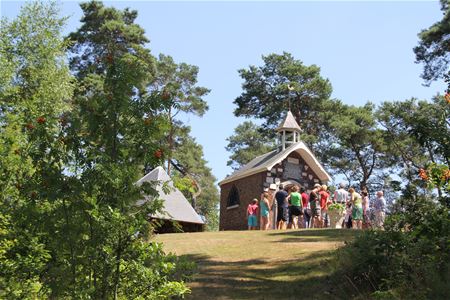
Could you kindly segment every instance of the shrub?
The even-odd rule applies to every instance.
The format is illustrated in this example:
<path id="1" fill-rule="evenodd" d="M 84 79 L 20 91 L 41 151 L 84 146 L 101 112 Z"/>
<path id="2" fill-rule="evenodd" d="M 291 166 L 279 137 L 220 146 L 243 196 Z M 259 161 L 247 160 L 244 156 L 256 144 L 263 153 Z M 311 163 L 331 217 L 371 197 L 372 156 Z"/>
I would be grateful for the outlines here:
<path id="1" fill-rule="evenodd" d="M 345 205 L 343 204 L 337 203 L 335 203 L 328 206 L 328 210 L 330 211 L 334 211 L 343 212 L 345 209 Z"/>
<path id="2" fill-rule="evenodd" d="M 448 283 L 450 279 L 450 227 L 449 210 L 445 208 L 437 208 L 428 201 L 428 206 L 422 204 L 415 206 L 421 210 L 391 216 L 386 224 L 386 231 L 369 231 L 363 232 L 352 242 L 338 251 L 337 268 L 342 278 L 346 278 L 348 286 L 354 289 L 359 293 L 378 299 L 448 299 L 450 295 L 450 287 Z"/>

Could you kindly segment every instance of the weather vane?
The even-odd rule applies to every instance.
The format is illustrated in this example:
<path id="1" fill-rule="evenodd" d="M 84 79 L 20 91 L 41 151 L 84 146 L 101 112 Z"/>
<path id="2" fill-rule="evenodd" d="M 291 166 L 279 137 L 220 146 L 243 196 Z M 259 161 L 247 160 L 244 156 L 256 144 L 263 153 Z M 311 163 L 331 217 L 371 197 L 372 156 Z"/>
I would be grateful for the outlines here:
<path id="1" fill-rule="evenodd" d="M 290 91 L 293 91 L 294 89 L 294 88 L 289 82 L 288 86 L 287 86 L 289 91 L 288 98 L 289 111 L 291 111 L 291 102 Z"/>

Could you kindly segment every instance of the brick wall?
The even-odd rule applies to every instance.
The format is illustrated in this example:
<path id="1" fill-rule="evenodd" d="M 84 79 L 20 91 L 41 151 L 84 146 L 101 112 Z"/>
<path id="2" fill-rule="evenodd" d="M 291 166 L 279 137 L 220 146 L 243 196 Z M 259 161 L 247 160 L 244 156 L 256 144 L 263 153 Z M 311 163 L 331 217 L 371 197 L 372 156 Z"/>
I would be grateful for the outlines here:
<path id="1" fill-rule="evenodd" d="M 220 221 L 219 230 L 244 230 L 248 228 L 246 216 L 247 205 L 255 198 L 259 201 L 263 188 L 263 183 L 265 179 L 266 172 L 262 172 L 230 183 L 227 183 L 221 186 L 220 211 Z M 228 195 L 233 185 L 235 185 L 239 193 L 240 203 L 238 207 L 227 209 Z"/>
<path id="2" fill-rule="evenodd" d="M 275 166 L 270 171 L 266 171 L 222 185 L 221 188 L 220 213 L 220 219 L 219 230 L 244 230 L 248 228 L 246 216 L 246 210 L 248 205 L 254 197 L 260 200 L 260 196 L 264 188 L 269 186 L 271 182 L 274 183 L 278 180 L 282 182 L 292 179 L 298 182 L 308 190 L 312 189 L 315 183 L 320 183 L 317 176 L 297 152 L 293 152 L 284 160 Z M 295 178 L 287 178 L 284 171 L 286 162 L 289 158 L 298 160 L 298 171 L 299 176 Z M 228 196 L 233 185 L 235 185 L 239 193 L 240 203 L 238 207 L 227 209 Z M 259 215 L 258 222 L 259 224 Z"/>

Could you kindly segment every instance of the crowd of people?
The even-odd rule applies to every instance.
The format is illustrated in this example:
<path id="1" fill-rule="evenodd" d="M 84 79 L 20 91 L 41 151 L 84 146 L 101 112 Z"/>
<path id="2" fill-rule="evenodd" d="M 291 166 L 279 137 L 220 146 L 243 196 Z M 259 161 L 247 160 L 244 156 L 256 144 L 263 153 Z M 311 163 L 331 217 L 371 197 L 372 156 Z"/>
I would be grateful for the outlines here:
<path id="1" fill-rule="evenodd" d="M 330 215 L 328 210 L 331 205 L 336 203 L 342 205 L 345 210 L 344 216 L 338 222 L 338 227 L 345 228 L 363 229 L 372 227 L 383 228 L 386 210 L 386 200 L 385 202 L 383 191 L 377 191 L 373 203 L 370 203 L 368 191 L 364 189 L 359 193 L 352 186 L 346 191 L 345 184 L 341 183 L 338 188 L 334 193 L 330 194 L 326 185 L 315 184 L 313 189 L 307 193 L 306 189 L 297 185 L 292 185 L 285 187 L 281 184 L 278 191 L 274 195 L 268 191 L 264 191 L 259 200 L 255 198 L 247 207 L 248 230 L 267 230 L 273 227 L 277 229 L 316 228 L 321 228 L 333 226 L 336 224 L 331 224 Z M 271 211 L 276 205 L 276 224 L 272 225 Z M 258 210 L 260 218 L 258 223 Z"/>

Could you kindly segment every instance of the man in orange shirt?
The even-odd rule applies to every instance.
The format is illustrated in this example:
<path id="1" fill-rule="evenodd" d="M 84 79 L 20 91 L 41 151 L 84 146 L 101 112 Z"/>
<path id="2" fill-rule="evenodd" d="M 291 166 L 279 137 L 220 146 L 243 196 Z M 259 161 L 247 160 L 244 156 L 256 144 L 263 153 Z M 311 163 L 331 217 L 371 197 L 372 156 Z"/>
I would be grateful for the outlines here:
<path id="1" fill-rule="evenodd" d="M 320 190 L 319 192 L 320 198 L 320 202 L 322 218 L 322 227 L 328 227 L 328 206 L 329 194 L 327 191 L 327 187 L 326 185 L 322 185 Z"/>

